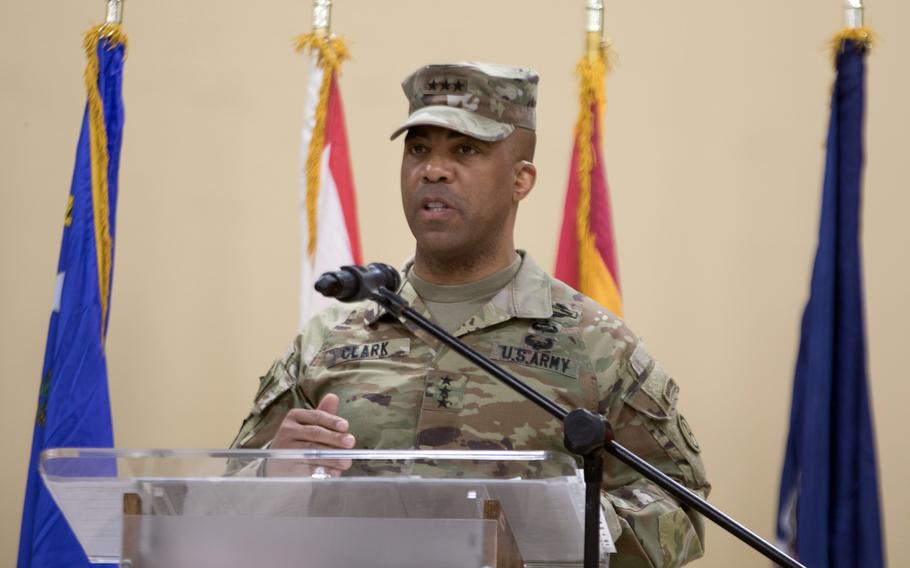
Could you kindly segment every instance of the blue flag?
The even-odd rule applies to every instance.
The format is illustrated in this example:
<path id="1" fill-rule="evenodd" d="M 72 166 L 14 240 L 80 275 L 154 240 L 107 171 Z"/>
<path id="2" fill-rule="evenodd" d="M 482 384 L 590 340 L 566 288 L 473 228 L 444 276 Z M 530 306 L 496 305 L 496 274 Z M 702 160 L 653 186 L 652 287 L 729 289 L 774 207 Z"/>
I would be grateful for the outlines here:
<path id="1" fill-rule="evenodd" d="M 106 24 L 87 33 L 85 43 L 88 62 L 85 76 L 88 98 L 77 149 L 73 176 L 66 214 L 57 273 L 57 282 L 45 353 L 22 519 L 17 568 L 70 568 L 90 565 L 87 557 L 39 476 L 38 467 L 41 451 L 55 447 L 113 447 L 113 436 L 104 345 L 106 335 L 113 263 L 119 160 L 123 119 L 121 80 L 125 38 L 117 25 Z"/>
<path id="2" fill-rule="evenodd" d="M 867 383 L 860 236 L 861 177 L 863 162 L 863 126 L 866 41 L 850 35 L 840 37 L 836 59 L 837 75 L 832 96 L 818 245 L 811 282 L 811 292 L 803 316 L 793 392 L 789 434 L 781 481 L 777 536 L 783 546 L 809 568 L 832 567 L 880 568 L 884 564 L 874 435 Z"/>

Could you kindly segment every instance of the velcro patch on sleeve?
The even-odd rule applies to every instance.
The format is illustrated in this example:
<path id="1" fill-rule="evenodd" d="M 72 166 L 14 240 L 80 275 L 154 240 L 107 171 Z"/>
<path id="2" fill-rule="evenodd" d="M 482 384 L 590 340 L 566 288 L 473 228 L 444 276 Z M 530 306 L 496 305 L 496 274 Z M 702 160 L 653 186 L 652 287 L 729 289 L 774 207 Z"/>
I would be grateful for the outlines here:
<path id="1" fill-rule="evenodd" d="M 669 420 L 673 413 L 678 396 L 679 389 L 675 382 L 663 369 L 657 362 L 653 362 L 650 370 L 645 376 L 638 388 L 631 389 L 624 397 L 625 402 L 638 411 L 656 420 Z"/>
<path id="2" fill-rule="evenodd" d="M 579 373 L 579 365 L 577 361 L 569 358 L 538 350 L 506 345 L 495 345 L 490 357 L 495 360 L 511 362 L 534 368 L 552 371 L 577 380 Z"/>
<path id="3" fill-rule="evenodd" d="M 648 369 L 652 363 L 652 357 L 647 351 L 642 343 L 639 343 L 636 347 L 631 356 L 630 359 L 631 364 L 637 376 L 641 377 Z"/>
<path id="4" fill-rule="evenodd" d="M 408 355 L 410 348 L 410 341 L 407 337 L 370 343 L 340 346 L 326 350 L 325 357 L 325 367 L 331 367 L 348 362 L 374 359 L 378 359 Z"/>

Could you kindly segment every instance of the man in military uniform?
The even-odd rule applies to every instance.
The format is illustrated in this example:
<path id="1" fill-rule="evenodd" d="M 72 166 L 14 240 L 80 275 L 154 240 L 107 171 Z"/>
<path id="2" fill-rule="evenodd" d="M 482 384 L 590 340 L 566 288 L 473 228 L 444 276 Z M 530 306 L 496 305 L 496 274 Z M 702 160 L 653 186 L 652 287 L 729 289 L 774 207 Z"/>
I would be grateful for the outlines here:
<path id="1" fill-rule="evenodd" d="M 697 441 L 676 406 L 679 388 L 623 321 L 587 297 L 547 275 L 527 254 L 514 248 L 513 231 L 518 205 L 534 187 L 535 106 L 538 76 L 528 69 L 474 63 L 425 66 L 403 81 L 411 115 L 392 137 L 406 133 L 401 170 L 401 189 L 404 212 L 417 244 L 414 259 L 405 266 L 400 294 L 416 309 L 565 408 L 585 408 L 603 415 L 613 424 L 617 441 L 701 495 L 709 491 Z M 289 350 L 262 378 L 255 402 L 232 447 L 239 448 L 307 448 L 564 450 L 561 423 L 411 324 L 400 321 L 370 302 L 339 304 L 313 317 Z M 629 468 L 607 455 L 602 499 L 608 524 L 618 549 L 611 566 L 679 566 L 704 554 L 701 519 Z"/>

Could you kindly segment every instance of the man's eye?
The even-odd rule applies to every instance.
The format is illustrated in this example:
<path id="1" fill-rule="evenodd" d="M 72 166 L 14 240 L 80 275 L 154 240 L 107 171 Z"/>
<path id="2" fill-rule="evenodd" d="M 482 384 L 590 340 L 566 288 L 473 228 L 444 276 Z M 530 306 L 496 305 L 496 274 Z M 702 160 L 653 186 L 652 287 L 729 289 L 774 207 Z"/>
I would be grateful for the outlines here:
<path id="1" fill-rule="evenodd" d="M 414 155 L 418 155 L 423 154 L 427 152 L 427 148 L 422 145 L 415 144 L 408 148 L 408 153 Z"/>
<path id="2" fill-rule="evenodd" d="M 475 155 L 480 151 L 475 147 L 468 144 L 463 144 L 458 146 L 457 153 L 463 155 Z"/>

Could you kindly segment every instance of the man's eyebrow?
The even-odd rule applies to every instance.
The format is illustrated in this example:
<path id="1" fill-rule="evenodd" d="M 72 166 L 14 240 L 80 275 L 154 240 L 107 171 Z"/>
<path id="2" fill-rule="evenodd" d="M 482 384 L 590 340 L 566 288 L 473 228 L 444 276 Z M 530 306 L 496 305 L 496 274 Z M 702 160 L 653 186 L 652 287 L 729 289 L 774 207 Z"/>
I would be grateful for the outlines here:
<path id="1" fill-rule="evenodd" d="M 446 138 L 451 141 L 454 140 L 462 140 L 487 147 L 492 145 L 492 143 L 467 135 L 451 129 L 447 129 Z M 405 136 L 405 143 L 416 138 L 421 138 L 425 139 L 429 138 L 428 129 L 421 127 L 408 129 Z"/>
<path id="2" fill-rule="evenodd" d="M 407 141 L 417 137 L 426 137 L 426 128 L 419 126 L 410 128 L 405 132 L 405 136 L 404 140 Z"/>
<path id="3" fill-rule="evenodd" d="M 463 140 L 479 145 L 485 146 L 489 146 L 492 144 L 474 137 L 452 130 L 450 130 L 447 135 L 447 139 L 452 140 Z"/>

